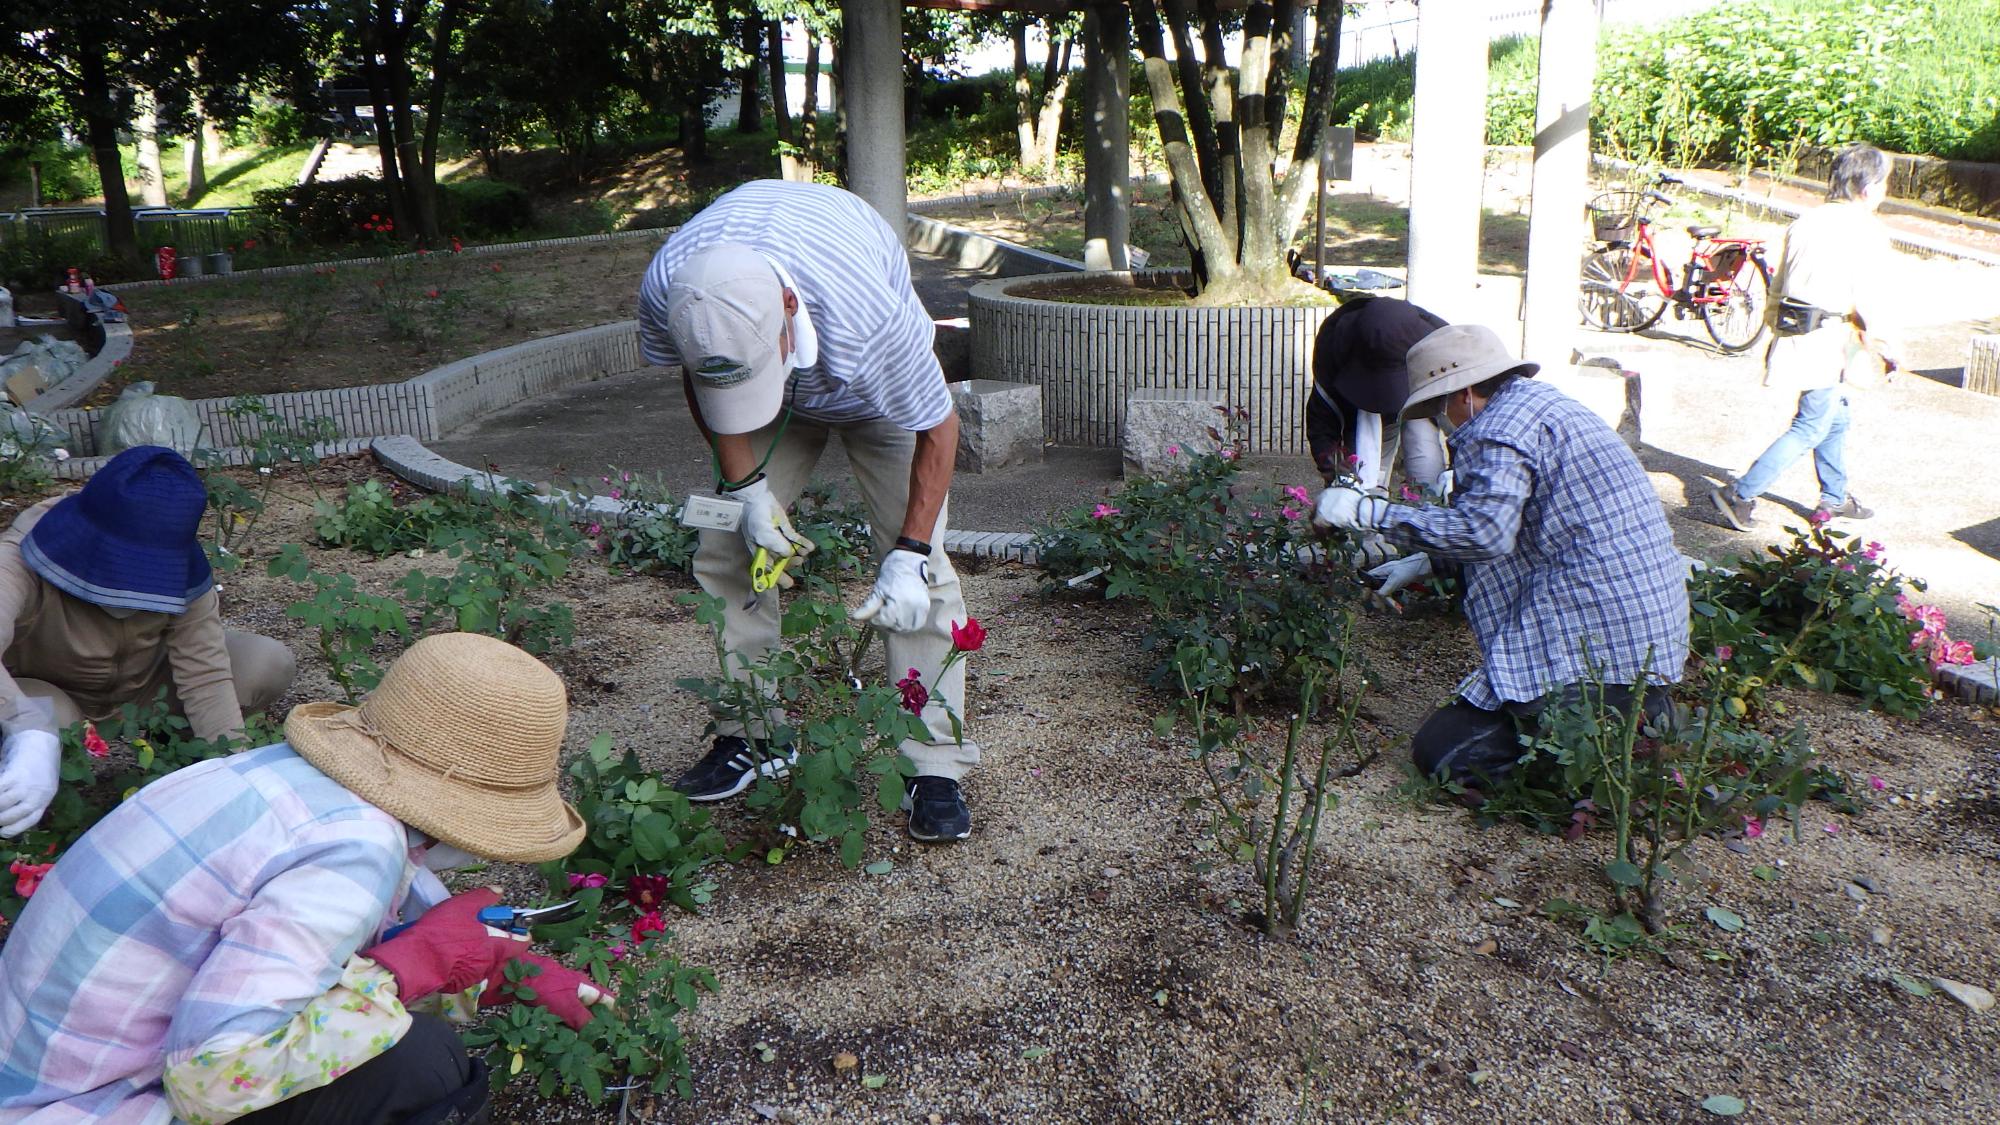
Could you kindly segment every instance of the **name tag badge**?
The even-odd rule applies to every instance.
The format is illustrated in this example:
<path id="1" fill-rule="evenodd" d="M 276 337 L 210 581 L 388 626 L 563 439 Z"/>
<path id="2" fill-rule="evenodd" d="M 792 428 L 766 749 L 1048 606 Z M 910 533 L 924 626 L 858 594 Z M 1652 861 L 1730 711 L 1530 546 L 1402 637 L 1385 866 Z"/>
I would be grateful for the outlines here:
<path id="1" fill-rule="evenodd" d="M 739 501 L 701 495 L 690 495 L 686 500 L 679 516 L 679 521 L 683 526 L 700 529 L 728 532 L 737 530 L 741 524 L 744 505 Z"/>

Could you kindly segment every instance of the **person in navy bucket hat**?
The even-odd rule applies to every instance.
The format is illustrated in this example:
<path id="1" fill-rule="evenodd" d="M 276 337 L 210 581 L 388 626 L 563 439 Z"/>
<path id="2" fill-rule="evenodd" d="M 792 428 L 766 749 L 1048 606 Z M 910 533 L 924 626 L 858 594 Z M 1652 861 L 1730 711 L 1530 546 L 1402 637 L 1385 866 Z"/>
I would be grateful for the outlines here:
<path id="1" fill-rule="evenodd" d="M 115 455 L 76 493 L 43 502 L 25 511 L 0 538 L 0 815 L 0 837 L 15 836 L 36 824 L 58 788 L 61 729 L 82 720 L 106 718 L 127 703 L 150 703 L 163 689 L 200 739 L 241 737 L 245 712 L 263 710 L 285 692 L 295 675 L 295 660 L 285 645 L 269 638 L 224 629 L 210 566 L 198 535 L 208 497 L 195 467 L 172 449 L 140 445 Z"/>

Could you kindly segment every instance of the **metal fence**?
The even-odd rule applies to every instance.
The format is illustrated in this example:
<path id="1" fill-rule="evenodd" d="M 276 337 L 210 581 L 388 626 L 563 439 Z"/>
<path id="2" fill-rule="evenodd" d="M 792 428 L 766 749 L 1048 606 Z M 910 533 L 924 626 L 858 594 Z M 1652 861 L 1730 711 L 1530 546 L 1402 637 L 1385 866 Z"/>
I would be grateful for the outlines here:
<path id="1" fill-rule="evenodd" d="M 82 261 L 108 252 L 106 213 L 101 207 L 35 208 L 13 213 L 0 213 L 0 247 L 14 246 L 64 260 Z M 254 210 L 221 208 L 181 210 L 145 207 L 132 212 L 139 248 L 147 253 L 160 246 L 172 246 L 184 252 L 211 253 L 238 244 L 253 231 Z"/>

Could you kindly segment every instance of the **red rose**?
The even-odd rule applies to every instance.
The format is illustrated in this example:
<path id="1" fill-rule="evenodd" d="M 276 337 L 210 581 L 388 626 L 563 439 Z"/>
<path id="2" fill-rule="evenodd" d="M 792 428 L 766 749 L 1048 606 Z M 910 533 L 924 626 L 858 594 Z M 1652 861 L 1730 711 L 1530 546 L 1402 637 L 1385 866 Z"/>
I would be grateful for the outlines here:
<path id="1" fill-rule="evenodd" d="M 928 691 L 921 681 L 917 669 L 910 668 L 905 678 L 897 681 L 896 686 L 902 693 L 902 706 L 913 715 L 920 715 L 929 698 Z"/>
<path id="2" fill-rule="evenodd" d="M 986 635 L 986 631 L 983 626 L 976 618 L 969 617 L 963 624 L 952 624 L 951 633 L 954 648 L 959 651 L 968 653 L 978 651 L 983 645 Z"/>

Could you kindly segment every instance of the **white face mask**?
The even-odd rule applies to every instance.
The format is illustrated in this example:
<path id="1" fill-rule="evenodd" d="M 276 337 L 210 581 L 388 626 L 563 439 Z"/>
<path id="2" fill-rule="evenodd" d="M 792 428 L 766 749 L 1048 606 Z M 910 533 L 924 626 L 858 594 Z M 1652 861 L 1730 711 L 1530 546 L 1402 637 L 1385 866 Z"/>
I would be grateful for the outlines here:
<path id="1" fill-rule="evenodd" d="M 136 614 L 139 610 L 129 607 L 99 606 L 102 612 L 115 619 L 124 620 Z"/>
<path id="2" fill-rule="evenodd" d="M 426 834 L 406 826 L 407 830 L 410 861 L 418 866 L 435 873 L 448 872 L 483 862 L 481 858 L 454 846 L 438 841 L 430 841 Z"/>

